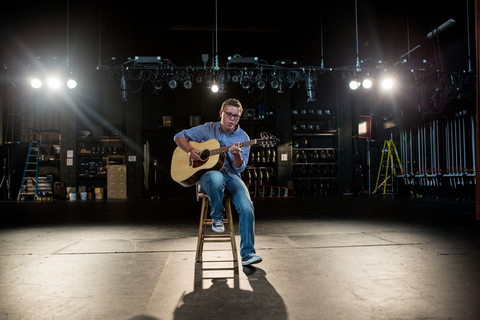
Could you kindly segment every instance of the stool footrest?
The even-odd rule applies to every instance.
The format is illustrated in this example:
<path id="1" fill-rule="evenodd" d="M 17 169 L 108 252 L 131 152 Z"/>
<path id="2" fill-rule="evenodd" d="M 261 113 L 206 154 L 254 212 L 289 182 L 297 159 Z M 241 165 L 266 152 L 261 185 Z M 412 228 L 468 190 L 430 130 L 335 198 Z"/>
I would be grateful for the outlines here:
<path id="1" fill-rule="evenodd" d="M 222 268 L 218 267 L 220 268 L 202 268 L 202 271 L 218 271 L 229 270 L 233 270 L 237 269 L 235 267 L 227 268 Z"/>
<path id="2" fill-rule="evenodd" d="M 206 219 L 204 224 L 207 225 L 211 225 L 213 224 L 213 220 L 211 219 Z M 223 219 L 223 223 L 226 224 L 230 223 L 229 222 L 228 219 Z"/>
<path id="3" fill-rule="evenodd" d="M 217 235 L 204 235 L 204 238 L 230 238 L 230 234 L 219 234 Z"/>

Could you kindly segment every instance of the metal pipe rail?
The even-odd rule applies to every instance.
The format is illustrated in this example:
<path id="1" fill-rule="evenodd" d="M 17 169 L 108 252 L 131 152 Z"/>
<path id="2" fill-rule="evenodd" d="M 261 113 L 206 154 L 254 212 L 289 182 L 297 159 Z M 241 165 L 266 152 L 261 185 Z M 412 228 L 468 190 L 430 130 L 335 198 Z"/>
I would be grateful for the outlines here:
<path id="1" fill-rule="evenodd" d="M 403 175 L 407 185 L 419 187 L 441 187 L 443 182 L 452 188 L 457 189 L 469 185 L 476 184 L 475 147 L 476 115 L 464 110 L 459 112 L 452 114 L 417 125 L 400 129 L 399 133 L 400 143 L 400 156 L 405 169 Z"/>

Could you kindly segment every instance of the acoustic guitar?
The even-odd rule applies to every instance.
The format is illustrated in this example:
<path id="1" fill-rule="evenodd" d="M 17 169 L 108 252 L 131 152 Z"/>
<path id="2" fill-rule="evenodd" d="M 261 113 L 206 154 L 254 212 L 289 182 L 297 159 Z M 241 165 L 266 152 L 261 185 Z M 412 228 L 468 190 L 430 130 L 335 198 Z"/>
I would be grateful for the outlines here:
<path id="1" fill-rule="evenodd" d="M 231 146 L 220 147 L 219 141 L 215 139 L 212 139 L 202 143 L 189 141 L 189 144 L 200 151 L 200 160 L 194 160 L 183 150 L 179 146 L 175 149 L 172 157 L 171 168 L 171 176 L 174 181 L 185 187 L 189 187 L 195 184 L 205 172 L 213 170 L 221 170 L 224 164 L 225 158 L 225 154 Z M 274 137 L 262 133 L 261 138 L 255 139 L 237 144 L 241 148 L 254 145 L 260 145 L 264 147 L 274 146 L 278 140 Z"/>

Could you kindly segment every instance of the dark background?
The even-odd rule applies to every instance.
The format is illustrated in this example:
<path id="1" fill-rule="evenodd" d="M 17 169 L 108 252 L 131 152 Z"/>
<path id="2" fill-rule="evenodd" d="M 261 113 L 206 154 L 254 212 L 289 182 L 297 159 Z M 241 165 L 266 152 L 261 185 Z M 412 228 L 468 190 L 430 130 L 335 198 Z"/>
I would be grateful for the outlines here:
<path id="1" fill-rule="evenodd" d="M 31 64 L 30 58 L 40 56 L 46 61 L 55 56 L 65 62 L 68 33 L 69 65 L 75 68 L 96 66 L 114 56 L 119 62 L 136 55 L 158 55 L 171 60 L 177 65 L 202 66 L 201 53 L 212 53 L 214 46 L 212 29 L 215 25 L 215 1 L 206 1 L 185 3 L 167 1 L 138 1 L 121 4 L 116 1 L 28 1 L 2 4 L 1 18 L 2 38 L 0 59 L 9 66 Z M 220 64 L 225 63 L 227 56 L 238 54 L 248 57 L 257 56 L 271 63 L 279 59 L 296 59 L 307 65 L 319 66 L 321 61 L 321 31 L 323 35 L 325 67 L 336 67 L 353 65 L 356 57 L 355 12 L 355 1 L 299 1 L 282 5 L 275 1 L 252 1 L 232 2 L 218 1 L 218 49 Z M 452 18 L 456 20 L 456 24 L 441 40 L 446 48 L 452 42 L 456 43 L 454 69 L 467 69 L 467 55 L 466 40 L 467 32 L 466 17 L 467 1 L 457 1 L 442 5 L 435 1 L 406 1 L 396 4 L 374 0 L 358 0 L 358 43 L 360 60 L 369 58 L 386 61 L 391 65 L 400 60 L 400 56 L 408 51 L 408 40 L 412 49 L 419 44 L 424 45 L 412 55 L 411 59 L 430 59 L 433 48 L 426 38 L 427 33 Z"/>
<path id="2" fill-rule="evenodd" d="M 100 123 L 111 131 L 125 131 L 125 103 L 120 102 L 119 79 L 106 77 L 99 69 L 119 65 L 135 56 L 160 56 L 178 67 L 203 67 L 202 54 L 209 54 L 208 70 L 212 65 L 212 58 L 218 49 L 220 69 L 225 65 L 229 56 L 258 57 L 265 63 L 272 64 L 281 59 L 297 60 L 302 66 L 320 67 L 323 61 L 326 68 L 351 70 L 355 66 L 357 54 L 364 68 L 381 63 L 394 67 L 408 50 L 421 45 L 408 56 L 408 66 L 414 68 L 424 67 L 433 70 L 469 72 L 469 56 L 467 35 L 470 28 L 470 53 L 474 58 L 473 25 L 473 1 L 459 1 L 441 4 L 437 1 L 407 1 L 396 3 L 374 0 L 358 0 L 358 21 L 355 14 L 355 1 L 300 1 L 284 3 L 269 1 L 218 2 L 216 15 L 215 1 L 176 2 L 166 1 L 138 1 L 122 3 L 115 1 L 31 1 L 3 4 L 0 13 L 0 61 L 3 65 L 2 76 L 4 86 L 26 87 L 28 77 L 43 70 L 66 67 L 80 77 L 79 86 L 75 97 L 78 107 L 77 132 Z M 163 115 L 174 116 L 174 130 L 189 127 L 189 115 L 202 115 L 202 121 L 217 121 L 220 103 L 230 97 L 238 97 L 246 108 L 256 108 L 266 93 L 247 92 L 234 85 L 227 86 L 227 93 L 214 95 L 203 85 L 194 85 L 193 90 L 164 90 L 154 93 L 150 83 L 132 82 L 128 86 L 130 98 L 136 95 L 141 104 L 142 120 L 142 139 L 150 141 L 155 156 L 166 160 L 160 168 L 164 181 L 168 181 L 168 164 L 174 145 L 171 131 L 159 131 Z M 339 113 L 350 111 L 350 100 L 354 101 L 352 114 L 374 114 L 379 119 L 386 119 L 400 112 L 407 115 L 409 124 L 428 120 L 429 110 L 419 92 L 430 94 L 435 91 L 435 79 L 426 79 L 424 88 L 405 87 L 395 98 L 382 96 L 369 97 L 349 92 L 346 76 L 339 71 L 320 75 L 314 107 L 333 107 Z M 307 105 L 304 87 L 294 87 L 287 99 L 290 108 L 301 108 Z M 456 23 L 434 40 L 427 39 L 427 34 L 449 19 L 455 19 Z M 171 196 L 180 190 L 166 182 L 160 188 Z M 27 99 L 40 101 L 39 97 L 26 92 Z M 467 27 L 467 3 L 470 7 L 470 27 Z M 452 104 L 452 110 L 464 107 Z M 55 103 L 43 102 L 51 108 Z M 347 102 L 349 108 L 342 109 Z M 356 35 L 358 24 L 358 42 Z"/>

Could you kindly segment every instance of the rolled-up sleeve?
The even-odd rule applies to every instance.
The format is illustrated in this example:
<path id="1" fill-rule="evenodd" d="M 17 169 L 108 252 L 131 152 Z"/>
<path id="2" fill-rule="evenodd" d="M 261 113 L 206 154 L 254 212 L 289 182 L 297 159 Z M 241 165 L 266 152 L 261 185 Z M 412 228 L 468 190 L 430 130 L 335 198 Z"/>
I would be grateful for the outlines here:
<path id="1" fill-rule="evenodd" d="M 243 161 L 242 165 L 239 167 L 235 167 L 235 166 L 232 161 L 232 166 L 235 171 L 239 174 L 243 172 L 245 169 L 248 163 L 249 157 L 250 147 L 245 147 L 241 149 L 243 152 L 241 154 Z"/>
<path id="2" fill-rule="evenodd" d="M 178 137 L 184 137 L 189 141 L 200 141 L 203 139 L 198 139 L 200 131 L 204 131 L 199 129 L 201 128 L 195 127 L 194 128 L 186 129 L 174 135 L 174 141 L 176 141 Z"/>

